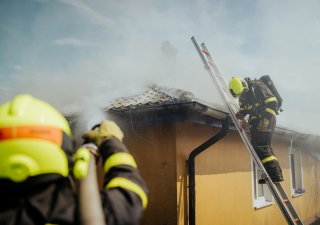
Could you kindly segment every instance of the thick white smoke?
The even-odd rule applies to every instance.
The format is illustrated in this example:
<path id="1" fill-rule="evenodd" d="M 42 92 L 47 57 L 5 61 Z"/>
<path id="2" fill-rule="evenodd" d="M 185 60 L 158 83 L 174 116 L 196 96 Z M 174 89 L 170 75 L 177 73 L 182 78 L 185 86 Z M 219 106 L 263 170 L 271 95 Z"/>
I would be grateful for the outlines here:
<path id="1" fill-rule="evenodd" d="M 48 101 L 65 113 L 80 111 L 84 112 L 95 107 L 99 110 L 107 105 L 112 99 L 138 93 L 151 83 L 184 89 L 193 92 L 196 97 L 212 103 L 222 103 L 190 40 L 191 36 L 195 35 L 199 41 L 204 41 L 211 52 L 226 80 L 233 76 L 248 76 L 252 78 L 267 74 L 272 77 L 284 99 L 284 111 L 279 117 L 279 124 L 307 132 L 320 133 L 320 129 L 317 123 L 317 113 L 320 109 L 317 103 L 317 84 L 320 83 L 318 59 L 320 51 L 319 33 L 320 29 L 319 2 L 315 0 L 305 3 L 298 0 L 284 1 L 280 6 L 277 0 L 247 1 L 211 1 L 207 0 L 187 1 L 132 1 L 126 0 L 122 1 L 38 0 L 29 1 L 5 0 L 0 2 L 0 18 L 2 22 L 0 26 L 0 78 L 1 102 L 7 100 L 16 94 L 26 92 Z"/>

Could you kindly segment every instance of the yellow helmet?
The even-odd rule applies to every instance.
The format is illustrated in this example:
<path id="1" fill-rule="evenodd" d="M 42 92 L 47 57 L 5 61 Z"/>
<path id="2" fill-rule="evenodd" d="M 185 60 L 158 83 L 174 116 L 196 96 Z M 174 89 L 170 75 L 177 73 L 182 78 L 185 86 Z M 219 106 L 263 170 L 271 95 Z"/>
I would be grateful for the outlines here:
<path id="1" fill-rule="evenodd" d="M 243 91 L 248 91 L 248 86 L 247 82 L 243 79 L 238 77 L 232 77 L 229 83 L 229 87 L 230 91 L 233 96 L 240 96 Z"/>
<path id="2" fill-rule="evenodd" d="M 16 97 L 0 106 L 0 179 L 9 179 L 15 182 L 21 182 L 30 177 L 43 174 L 58 174 L 66 177 L 69 173 L 69 168 L 67 155 L 63 149 L 64 147 L 65 139 L 71 136 L 71 131 L 68 123 L 65 117 L 53 107 L 47 103 L 29 95 L 23 94 Z"/>

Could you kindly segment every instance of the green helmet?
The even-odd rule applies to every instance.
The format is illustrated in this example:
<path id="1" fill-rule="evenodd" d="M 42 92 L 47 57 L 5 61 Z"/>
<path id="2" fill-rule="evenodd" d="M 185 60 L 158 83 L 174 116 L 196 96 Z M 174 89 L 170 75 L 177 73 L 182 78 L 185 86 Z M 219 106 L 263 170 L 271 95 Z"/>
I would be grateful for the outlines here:
<path id="1" fill-rule="evenodd" d="M 53 107 L 47 103 L 29 95 L 23 94 L 16 97 L 0 106 L 0 179 L 9 179 L 15 182 L 21 182 L 30 177 L 43 174 L 59 174 L 65 177 L 69 175 L 69 168 L 67 155 L 63 149 L 64 138 L 65 139 L 71 136 L 71 131 L 68 123 L 65 117 Z"/>
<path id="2" fill-rule="evenodd" d="M 233 96 L 240 96 L 243 91 L 248 91 L 248 86 L 247 82 L 243 79 L 239 77 L 232 77 L 229 83 L 229 87 L 230 91 Z"/>

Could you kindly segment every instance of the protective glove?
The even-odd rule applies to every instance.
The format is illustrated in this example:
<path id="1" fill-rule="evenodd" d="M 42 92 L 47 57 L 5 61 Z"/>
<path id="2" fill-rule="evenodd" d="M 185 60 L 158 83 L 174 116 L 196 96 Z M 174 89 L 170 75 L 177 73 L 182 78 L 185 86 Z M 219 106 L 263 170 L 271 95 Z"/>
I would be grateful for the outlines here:
<path id="1" fill-rule="evenodd" d="M 115 122 L 108 120 L 103 120 L 100 125 L 96 126 L 90 131 L 84 134 L 82 137 L 85 141 L 94 143 L 95 144 L 99 147 L 106 139 L 109 139 L 113 137 L 118 139 L 118 140 L 122 141 L 124 136 L 121 130 Z"/>

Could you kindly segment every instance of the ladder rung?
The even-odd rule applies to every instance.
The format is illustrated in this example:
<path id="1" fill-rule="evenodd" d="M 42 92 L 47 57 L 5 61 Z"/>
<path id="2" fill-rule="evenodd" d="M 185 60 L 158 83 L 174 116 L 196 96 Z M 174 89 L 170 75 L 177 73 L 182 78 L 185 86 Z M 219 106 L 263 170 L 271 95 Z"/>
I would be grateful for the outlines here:
<path id="1" fill-rule="evenodd" d="M 294 222 L 298 222 L 299 220 L 299 218 L 294 218 L 294 220 L 293 218 Z"/>
<path id="2" fill-rule="evenodd" d="M 202 49 L 202 53 L 203 52 L 208 55 L 209 55 L 209 52 L 206 50 Z"/>
<path id="3" fill-rule="evenodd" d="M 284 203 L 288 203 L 290 201 L 288 199 L 284 199 L 283 201 Z"/>

